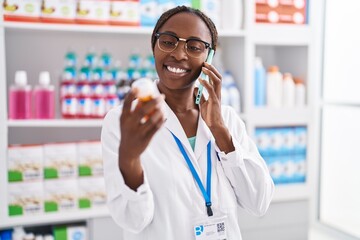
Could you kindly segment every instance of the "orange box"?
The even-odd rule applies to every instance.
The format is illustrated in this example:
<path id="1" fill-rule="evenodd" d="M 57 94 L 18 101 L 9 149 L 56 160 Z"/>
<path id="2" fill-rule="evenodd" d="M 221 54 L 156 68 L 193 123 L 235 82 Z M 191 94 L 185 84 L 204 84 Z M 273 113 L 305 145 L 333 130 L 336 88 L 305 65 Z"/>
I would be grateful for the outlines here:
<path id="1" fill-rule="evenodd" d="M 263 23 L 284 24 L 307 24 L 307 0 L 256 0 L 255 3 L 256 4 L 255 9 L 255 21 L 258 23 Z"/>
<path id="2" fill-rule="evenodd" d="M 31 22 L 39 22 L 40 18 L 41 0 L 4 0 L 2 6 L 3 4 L 3 10 L 4 20 L 7 21 Z"/>

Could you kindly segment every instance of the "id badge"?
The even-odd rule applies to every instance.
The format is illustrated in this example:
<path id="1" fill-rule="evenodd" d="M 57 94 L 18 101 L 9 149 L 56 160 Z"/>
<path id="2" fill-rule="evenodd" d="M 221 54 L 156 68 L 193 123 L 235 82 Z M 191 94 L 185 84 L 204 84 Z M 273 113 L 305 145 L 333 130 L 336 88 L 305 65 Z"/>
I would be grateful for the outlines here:
<path id="1" fill-rule="evenodd" d="M 194 226 L 194 231 L 195 239 L 198 240 L 226 240 L 226 224 L 225 226 L 226 215 L 222 214 L 218 216 L 213 216 L 211 217 L 205 216 L 198 221 L 197 220 Z"/>

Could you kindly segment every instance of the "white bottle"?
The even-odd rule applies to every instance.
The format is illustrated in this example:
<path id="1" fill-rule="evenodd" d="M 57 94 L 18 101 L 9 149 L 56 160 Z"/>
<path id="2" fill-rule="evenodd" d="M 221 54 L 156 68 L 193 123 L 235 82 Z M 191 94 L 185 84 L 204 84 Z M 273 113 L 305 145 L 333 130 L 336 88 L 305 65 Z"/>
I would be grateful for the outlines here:
<path id="1" fill-rule="evenodd" d="M 237 113 L 240 113 L 241 111 L 241 103 L 240 92 L 231 73 L 227 71 L 224 74 L 223 79 L 224 83 L 227 87 L 228 92 L 229 96 L 229 104 L 234 108 Z"/>
<path id="2" fill-rule="evenodd" d="M 306 102 L 306 91 L 305 86 L 303 80 L 296 78 L 298 79 L 294 79 L 295 83 L 295 106 L 300 107 L 304 107 Z"/>
<path id="3" fill-rule="evenodd" d="M 226 1 L 221 1 L 221 26 L 220 24 L 221 29 L 237 30 L 241 30 L 243 18 L 244 16 L 243 1 L 241 0 L 224 0 Z"/>
<path id="4" fill-rule="evenodd" d="M 284 74 L 283 83 L 283 100 L 282 102 L 284 107 L 294 107 L 295 103 L 295 84 L 291 74 L 290 73 L 286 73 Z"/>
<path id="5" fill-rule="evenodd" d="M 255 60 L 254 82 L 254 102 L 255 106 L 265 106 L 266 104 L 266 71 L 263 65 L 262 60 L 260 57 L 256 57 Z"/>
<path id="6" fill-rule="evenodd" d="M 23 240 L 26 234 L 24 228 L 22 227 L 15 227 L 12 235 L 12 240 Z"/>
<path id="7" fill-rule="evenodd" d="M 266 92 L 267 98 L 267 106 L 270 107 L 281 107 L 282 103 L 282 83 L 283 79 L 282 75 L 279 71 L 279 68 L 276 66 L 272 66 L 268 68 L 267 77 L 267 94 Z"/>

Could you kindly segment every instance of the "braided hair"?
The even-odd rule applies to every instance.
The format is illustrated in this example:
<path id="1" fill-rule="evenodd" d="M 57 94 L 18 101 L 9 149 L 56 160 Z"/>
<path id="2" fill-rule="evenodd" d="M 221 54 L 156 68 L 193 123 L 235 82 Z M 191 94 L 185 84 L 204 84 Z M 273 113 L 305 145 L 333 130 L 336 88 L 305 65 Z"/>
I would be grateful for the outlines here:
<path id="1" fill-rule="evenodd" d="M 199 10 L 195 9 L 185 6 L 178 6 L 176 7 L 171 9 L 163 13 L 158 20 L 153 30 L 153 32 L 151 38 L 151 42 L 152 50 L 154 50 L 155 44 L 157 39 L 156 39 L 155 35 L 162 26 L 166 23 L 168 19 L 177 14 L 182 12 L 189 13 L 193 14 L 201 18 L 203 21 L 207 26 L 211 34 L 212 41 L 211 45 L 212 49 L 216 50 L 217 43 L 218 39 L 218 33 L 215 25 L 211 19 L 202 12 Z"/>

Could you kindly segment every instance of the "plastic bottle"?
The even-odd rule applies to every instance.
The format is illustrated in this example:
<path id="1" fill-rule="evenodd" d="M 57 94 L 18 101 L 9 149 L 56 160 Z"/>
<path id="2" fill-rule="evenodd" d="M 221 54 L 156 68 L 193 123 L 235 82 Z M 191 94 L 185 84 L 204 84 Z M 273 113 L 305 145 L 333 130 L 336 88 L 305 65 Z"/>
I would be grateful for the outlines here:
<path id="1" fill-rule="evenodd" d="M 227 87 L 228 92 L 229 96 L 229 104 L 234 108 L 237 113 L 240 113 L 241 111 L 241 103 L 240 92 L 236 84 L 232 74 L 228 71 L 226 71 L 223 76 L 223 79 L 224 83 Z"/>
<path id="2" fill-rule="evenodd" d="M 254 98 L 255 106 L 265 106 L 266 104 L 266 71 L 263 65 L 262 60 L 260 57 L 256 57 L 255 60 L 255 72 L 254 91 Z"/>
<path id="3" fill-rule="evenodd" d="M 9 101 L 9 119 L 30 119 L 32 116 L 32 90 L 31 86 L 27 84 L 27 73 L 24 71 L 17 71 L 15 74 L 15 85 L 10 86 Z"/>
<path id="4" fill-rule="evenodd" d="M 268 68 L 267 77 L 267 89 L 266 93 L 267 99 L 267 106 L 270 107 L 281 107 L 282 103 L 282 84 L 283 78 L 281 73 L 279 72 L 279 68 L 276 66 L 272 66 Z"/>
<path id="5" fill-rule="evenodd" d="M 53 85 L 50 85 L 50 76 L 49 72 L 45 71 L 40 73 L 39 78 L 39 85 L 35 86 L 34 91 L 34 118 L 39 119 L 53 119 L 55 116 L 55 89 Z"/>
<path id="6" fill-rule="evenodd" d="M 295 85 L 295 106 L 300 107 L 304 107 L 306 103 L 306 92 L 305 85 L 303 80 L 298 78 L 296 78 L 294 79 Z"/>
<path id="7" fill-rule="evenodd" d="M 13 231 L 12 238 L 14 240 L 23 240 L 26 234 L 24 228 L 22 227 L 15 227 Z"/>
<path id="8" fill-rule="evenodd" d="M 243 7 L 243 1 L 241 0 L 224 0 L 226 1 L 221 1 L 221 29 L 223 29 L 240 30 L 242 26 L 243 16 L 244 16 Z"/>
<path id="9" fill-rule="evenodd" d="M 91 117 L 94 118 L 100 118 L 104 117 L 106 108 L 105 103 L 104 93 L 103 88 L 97 87 L 96 89 L 95 87 L 95 92 L 93 92 L 91 99 Z"/>
<path id="10" fill-rule="evenodd" d="M 284 107 L 294 107 L 295 103 L 295 84 L 291 74 L 289 73 L 284 73 L 283 84 L 283 91 L 282 89 L 283 95 L 283 100 L 282 102 Z"/>
<path id="11" fill-rule="evenodd" d="M 91 94 L 91 88 L 88 82 L 80 82 L 82 83 L 78 83 L 78 89 L 77 102 L 77 106 L 76 115 L 80 118 L 90 118 L 91 114 L 92 103 Z"/>
<path id="12" fill-rule="evenodd" d="M 104 50 L 100 58 L 101 59 L 100 63 L 101 67 L 105 69 L 109 69 L 112 63 L 112 57 L 110 53 L 106 50 Z"/>

